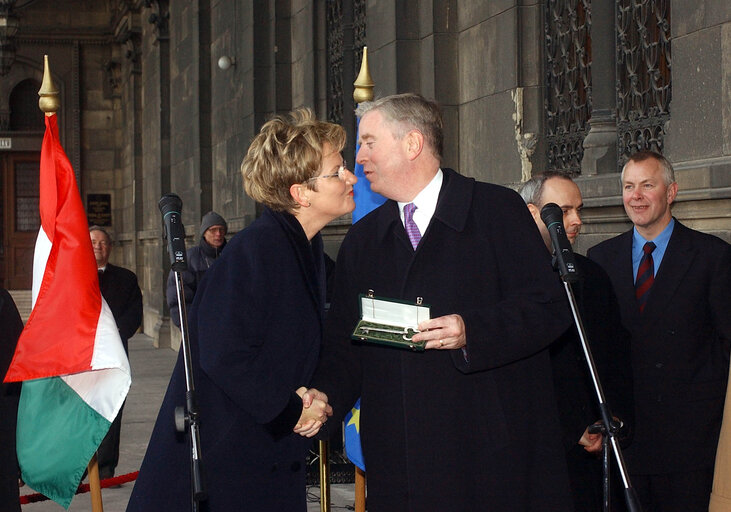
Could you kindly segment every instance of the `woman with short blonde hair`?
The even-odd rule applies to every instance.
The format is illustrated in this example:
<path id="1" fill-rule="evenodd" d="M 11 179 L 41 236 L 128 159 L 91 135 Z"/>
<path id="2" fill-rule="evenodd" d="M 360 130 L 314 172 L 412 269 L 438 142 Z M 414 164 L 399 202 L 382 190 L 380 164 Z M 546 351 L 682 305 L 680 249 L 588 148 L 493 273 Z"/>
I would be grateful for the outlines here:
<path id="1" fill-rule="evenodd" d="M 318 362 L 324 314 L 326 277 L 322 237 L 318 232 L 330 221 L 354 210 L 353 185 L 358 179 L 348 170 L 340 153 L 345 143 L 345 131 L 337 125 L 319 121 L 307 110 L 298 110 L 287 116 L 278 116 L 265 124 L 252 143 L 241 166 L 245 191 L 265 207 L 257 220 L 231 239 L 202 279 L 189 316 L 190 337 L 195 383 L 200 406 L 200 433 L 208 511 L 257 510 L 272 512 L 306 511 L 306 455 L 313 437 L 332 410 L 322 395 L 305 410 L 301 398 Z M 177 436 L 171 425 L 175 407 L 185 403 L 184 365 L 178 361 L 127 511 L 185 510 L 190 502 L 189 452 L 185 436 Z"/>
<path id="2" fill-rule="evenodd" d="M 277 116 L 263 125 L 260 131 L 251 144 L 247 154 L 242 163 L 241 168 L 246 193 L 253 199 L 276 211 L 291 211 L 299 206 L 289 193 L 289 187 L 294 183 L 310 183 L 311 188 L 317 188 L 316 181 L 307 181 L 317 175 L 323 156 L 322 151 L 324 143 L 328 143 L 333 151 L 341 152 L 346 142 L 346 132 L 341 126 L 317 120 L 309 109 L 299 109 L 286 116 Z"/>

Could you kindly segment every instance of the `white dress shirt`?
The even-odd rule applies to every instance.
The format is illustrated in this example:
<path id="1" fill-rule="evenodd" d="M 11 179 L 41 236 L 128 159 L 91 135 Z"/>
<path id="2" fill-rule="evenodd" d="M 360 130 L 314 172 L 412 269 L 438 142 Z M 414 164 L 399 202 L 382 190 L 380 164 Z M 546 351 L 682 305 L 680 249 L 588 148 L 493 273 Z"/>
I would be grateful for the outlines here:
<path id="1" fill-rule="evenodd" d="M 400 216 L 402 224 L 404 223 L 404 205 L 412 203 L 417 207 L 413 215 L 413 219 L 423 237 L 435 211 L 439 195 L 443 181 L 443 172 L 439 168 L 436 174 L 426 187 L 424 187 L 410 203 L 398 202 Z"/>

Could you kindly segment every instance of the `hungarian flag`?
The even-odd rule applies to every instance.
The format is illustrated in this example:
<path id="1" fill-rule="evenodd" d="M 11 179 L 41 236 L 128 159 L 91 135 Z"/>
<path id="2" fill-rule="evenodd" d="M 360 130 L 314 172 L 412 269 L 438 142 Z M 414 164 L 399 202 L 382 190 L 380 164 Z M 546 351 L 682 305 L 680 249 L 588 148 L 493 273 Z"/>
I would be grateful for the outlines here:
<path id="1" fill-rule="evenodd" d="M 112 312 L 102 297 L 86 217 L 72 167 L 59 141 L 56 115 L 45 116 L 46 129 L 40 158 L 40 196 L 39 205 L 41 224 L 35 248 L 33 271 L 32 312 L 20 337 L 5 382 L 23 381 L 17 423 L 17 452 L 23 480 L 32 488 L 68 508 L 87 466 L 124 402 L 131 383 L 130 369 Z"/>

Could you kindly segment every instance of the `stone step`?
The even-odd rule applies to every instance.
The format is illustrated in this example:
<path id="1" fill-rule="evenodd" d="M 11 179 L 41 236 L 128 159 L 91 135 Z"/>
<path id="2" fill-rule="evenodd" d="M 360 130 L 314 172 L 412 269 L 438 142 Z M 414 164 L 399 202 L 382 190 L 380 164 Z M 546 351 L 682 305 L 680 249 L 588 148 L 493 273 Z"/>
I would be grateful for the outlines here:
<path id="1" fill-rule="evenodd" d="M 31 290 L 8 290 L 17 308 L 24 323 L 26 322 L 31 312 L 32 294 Z"/>

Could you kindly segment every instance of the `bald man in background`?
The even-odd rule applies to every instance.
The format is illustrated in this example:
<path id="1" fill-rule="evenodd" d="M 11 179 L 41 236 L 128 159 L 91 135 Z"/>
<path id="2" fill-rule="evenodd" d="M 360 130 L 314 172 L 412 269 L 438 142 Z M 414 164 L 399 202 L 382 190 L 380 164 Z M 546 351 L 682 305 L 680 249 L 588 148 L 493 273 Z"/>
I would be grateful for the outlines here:
<path id="1" fill-rule="evenodd" d="M 563 439 L 576 511 L 599 511 L 602 505 L 602 467 L 598 454 L 602 448 L 602 434 L 589 433 L 589 426 L 601 420 L 597 397 L 576 327 L 572 326 L 550 346 L 550 351 L 558 409 L 563 429 Z M 629 333 L 622 327 L 619 307 L 610 279 L 600 266 L 580 254 L 574 254 L 581 279 L 572 286 L 604 393 L 613 415 L 623 423 L 620 438 L 628 437 L 633 412 Z M 540 214 L 545 204 L 554 203 L 562 208 L 564 229 L 571 244 L 575 243 L 582 225 L 581 214 L 583 203 L 580 188 L 567 176 L 556 173 L 545 173 L 532 178 L 522 185 L 519 192 L 526 203 L 540 232 L 547 250 L 553 252 L 550 236 Z"/>

